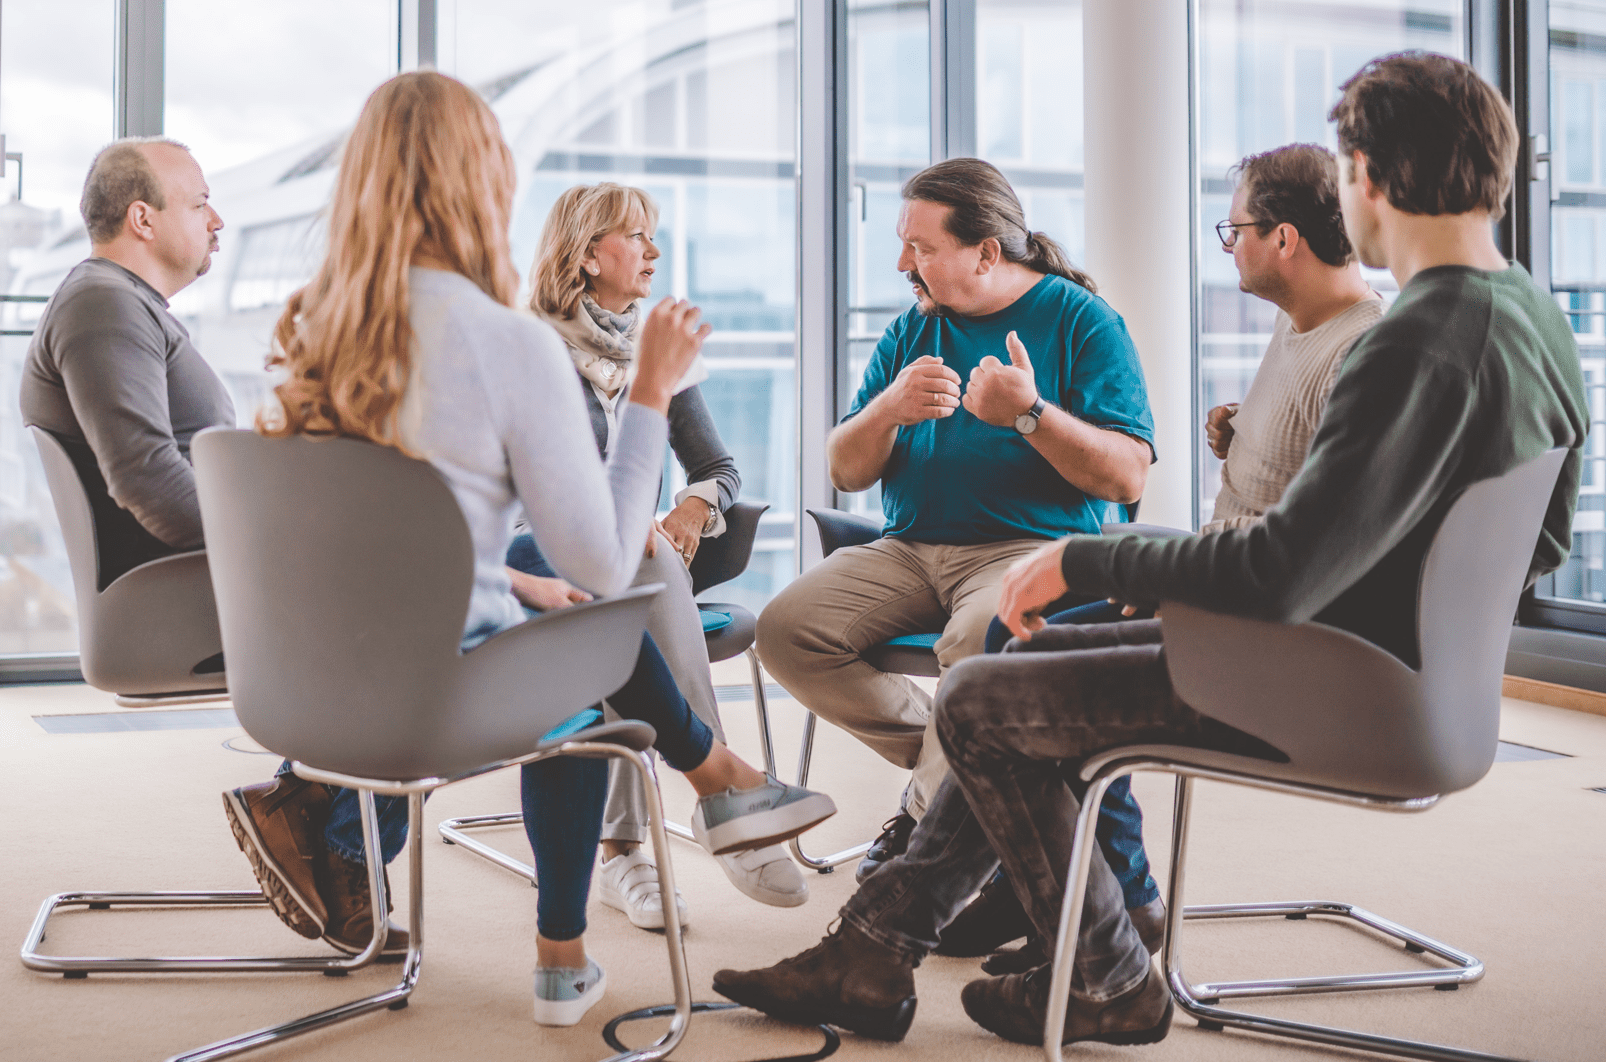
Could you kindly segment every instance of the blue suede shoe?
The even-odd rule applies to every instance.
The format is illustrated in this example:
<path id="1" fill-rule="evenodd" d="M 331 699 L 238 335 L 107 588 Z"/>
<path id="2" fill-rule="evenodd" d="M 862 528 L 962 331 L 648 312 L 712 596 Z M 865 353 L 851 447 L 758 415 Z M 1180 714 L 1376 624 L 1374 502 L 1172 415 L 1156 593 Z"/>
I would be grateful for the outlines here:
<path id="1" fill-rule="evenodd" d="M 786 784 L 766 774 L 765 784 L 744 790 L 731 789 L 699 798 L 693 822 L 694 835 L 705 848 L 716 856 L 768 846 L 794 837 L 834 814 L 837 809 L 829 796 L 800 787 Z"/>

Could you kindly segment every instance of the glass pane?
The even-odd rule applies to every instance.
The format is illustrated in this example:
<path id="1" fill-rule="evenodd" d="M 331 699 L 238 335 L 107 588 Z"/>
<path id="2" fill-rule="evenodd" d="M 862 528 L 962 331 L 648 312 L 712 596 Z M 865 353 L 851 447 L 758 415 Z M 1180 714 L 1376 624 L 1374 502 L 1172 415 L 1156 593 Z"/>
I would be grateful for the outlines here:
<path id="1" fill-rule="evenodd" d="M 849 219 L 848 285 L 850 309 L 848 321 L 847 367 L 840 375 L 839 407 L 845 412 L 857 392 L 866 366 L 886 327 L 914 302 L 908 280 L 895 268 L 901 249 L 895 230 L 901 206 L 900 185 L 930 162 L 930 44 L 928 3 L 887 3 L 882 0 L 850 0 L 848 31 L 848 144 L 852 202 Z M 847 510 L 879 519 L 882 514 L 879 483 L 866 491 L 840 496 Z"/>
<path id="2" fill-rule="evenodd" d="M 1326 117 L 1341 84 L 1373 57 L 1405 49 L 1423 49 L 1464 59 L 1464 15 L 1461 0 L 1364 0 L 1355 3 L 1324 0 L 1200 0 L 1200 213 L 1200 381 L 1203 409 L 1243 398 L 1270 339 L 1276 308 L 1270 303 L 1239 291 L 1237 274 L 1229 254 L 1223 254 L 1213 225 L 1227 216 L 1234 187 L 1228 172 L 1242 157 L 1293 142 L 1316 142 L 1336 150 L 1335 132 Z M 1220 461 L 1200 444 L 1200 519 L 1209 520 L 1220 485 Z M 1387 271 L 1365 270 L 1371 285 L 1390 301 L 1398 291 Z"/>
<path id="3" fill-rule="evenodd" d="M 1029 228 L 1044 231 L 1062 245 L 1074 264 L 1084 260 L 1083 201 L 1083 87 L 1082 0 L 979 0 L 977 7 L 978 147 L 981 157 L 1000 167 L 1021 199 Z"/>
<path id="4" fill-rule="evenodd" d="M 0 307 L 0 322 L 9 334 L 0 336 L 0 392 L 8 397 L 0 405 L 0 655 L 77 651 L 75 599 L 60 531 L 33 439 L 22 424 L 16 400 L 31 329 L 42 311 L 42 303 L 70 268 L 87 254 L 77 202 L 91 158 L 113 135 L 112 79 L 115 8 L 114 0 L 59 0 L 51 4 L 5 5 L 0 20 L 0 133 L 6 134 L 6 152 L 23 156 L 8 162 L 0 196 L 0 290 L 9 294 Z"/>
<path id="5" fill-rule="evenodd" d="M 394 0 L 354 0 L 336 5 L 318 0 L 284 0 L 268 5 L 231 5 L 202 0 L 166 0 L 165 127 L 167 134 L 188 145 L 208 177 L 213 203 L 226 224 L 210 272 L 170 300 L 173 312 L 184 321 L 200 353 L 212 364 L 230 390 L 241 425 L 249 424 L 269 394 L 270 381 L 263 368 L 271 331 L 287 296 L 309 280 L 323 252 L 321 213 L 329 197 L 342 140 L 368 94 L 395 71 Z"/>
<path id="6" fill-rule="evenodd" d="M 792 577 L 796 534 L 795 229 L 796 73 L 793 0 L 687 0 L 646 6 L 632 0 L 598 0 L 581 5 L 553 0 L 440 0 L 440 68 L 476 86 L 491 100 L 518 161 L 519 181 L 512 236 L 516 267 L 528 273 L 550 205 L 572 185 L 612 181 L 643 187 L 661 209 L 656 240 L 663 252 L 654 275 L 653 295 L 693 299 L 716 329 L 705 346 L 711 377 L 701 386 L 718 429 L 741 471 L 744 500 L 769 503 L 745 576 L 714 591 L 719 598 L 757 609 Z M 667 459 L 661 505 L 667 506 L 685 476 L 674 458 Z"/>
<path id="7" fill-rule="evenodd" d="M 1606 437 L 1599 429 L 1606 412 L 1606 266 L 1600 253 L 1601 225 L 1606 215 L 1606 169 L 1601 164 L 1606 145 L 1606 44 L 1606 1 L 1570 0 L 1550 5 L 1550 43 L 1552 157 L 1552 287 L 1559 304 L 1567 311 L 1577 341 L 1592 415 L 1569 561 L 1552 578 L 1542 581 L 1536 589 L 1543 595 L 1589 602 L 1606 602 Z"/>

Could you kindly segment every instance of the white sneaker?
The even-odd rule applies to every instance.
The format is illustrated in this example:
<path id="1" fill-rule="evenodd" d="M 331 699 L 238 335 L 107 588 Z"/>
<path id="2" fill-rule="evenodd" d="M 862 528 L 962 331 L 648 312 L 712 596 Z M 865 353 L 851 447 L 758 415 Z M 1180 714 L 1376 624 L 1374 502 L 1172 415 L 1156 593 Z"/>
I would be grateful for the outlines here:
<path id="1" fill-rule="evenodd" d="M 607 977 L 601 967 L 588 957 L 586 967 L 582 969 L 555 967 L 536 967 L 534 983 L 534 1020 L 539 1024 L 549 1026 L 572 1026 L 578 1023 L 587 1011 L 604 997 Z"/>
<path id="2" fill-rule="evenodd" d="M 759 902 L 776 907 L 794 907 L 804 904 L 809 898 L 808 885 L 801 871 L 788 855 L 784 845 L 776 844 L 765 847 L 715 856 L 716 860 L 730 882 L 744 894 Z M 701 806 L 693 810 L 692 825 L 694 834 L 701 835 L 706 833 Z"/>
<path id="3" fill-rule="evenodd" d="M 600 868 L 600 898 L 604 904 L 626 914 L 632 924 L 643 929 L 663 929 L 665 924 L 656 866 L 640 847 L 629 852 L 604 861 Z M 677 888 L 676 903 L 682 928 L 688 924 L 688 910 L 683 898 Z"/>
<path id="4" fill-rule="evenodd" d="M 809 898 L 808 885 L 800 869 L 792 860 L 783 845 L 773 845 L 763 848 L 717 856 L 716 860 L 727 877 L 741 892 L 758 902 L 777 907 L 794 907 L 806 903 Z"/>

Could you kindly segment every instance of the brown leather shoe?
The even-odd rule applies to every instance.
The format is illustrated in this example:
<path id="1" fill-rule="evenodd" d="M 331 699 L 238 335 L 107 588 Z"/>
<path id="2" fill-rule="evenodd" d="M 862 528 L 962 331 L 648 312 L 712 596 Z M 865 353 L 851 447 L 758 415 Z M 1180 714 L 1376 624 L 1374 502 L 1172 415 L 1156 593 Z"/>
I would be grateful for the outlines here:
<path id="1" fill-rule="evenodd" d="M 802 1024 L 829 1024 L 880 1040 L 902 1041 L 917 1009 L 912 975 L 914 964 L 845 922 L 811 949 L 764 969 L 748 971 L 720 970 L 714 975 L 713 988 L 725 997 L 784 1021 Z"/>
<path id="2" fill-rule="evenodd" d="M 248 859 L 263 892 L 282 921 L 303 937 L 317 938 L 323 935 L 328 913 L 317 887 L 314 868 L 318 856 L 325 851 L 322 835 L 331 797 L 327 787 L 286 774 L 266 783 L 234 789 L 222 794 L 226 814 L 237 844 Z"/>
<path id="3" fill-rule="evenodd" d="M 989 955 L 982 963 L 982 972 L 992 975 L 999 976 L 1028 971 L 1053 959 L 1045 940 L 1034 933 L 1026 943 L 1016 948 L 1002 948 Z M 1158 953 L 1163 943 L 1165 908 L 1163 900 L 1158 898 L 1142 907 L 1128 909 L 1128 913 L 1146 950 L 1152 955 Z"/>
<path id="4" fill-rule="evenodd" d="M 366 865 L 351 862 L 326 847 L 316 865 L 318 889 L 329 913 L 322 938 L 340 951 L 355 955 L 366 949 L 371 940 L 373 929 L 373 913 Z M 406 956 L 410 940 L 408 932 L 387 917 L 387 938 L 379 953 L 378 962 L 397 962 Z M 387 871 L 383 878 L 386 897 L 390 891 Z"/>
<path id="5" fill-rule="evenodd" d="M 1169 1032 L 1174 1006 L 1169 988 L 1151 964 L 1144 982 L 1122 995 L 1099 1004 L 1071 997 L 1066 1015 L 1062 1045 L 1085 1040 L 1126 1046 L 1162 1041 Z M 962 991 L 961 1000 L 967 1015 L 983 1027 L 1012 1042 L 1037 1045 L 1042 1043 L 1052 967 L 1045 965 L 1026 973 L 972 981 Z"/>
<path id="6" fill-rule="evenodd" d="M 942 929 L 936 954 L 946 956 L 963 957 L 984 956 L 1013 941 L 1033 934 L 1034 929 L 1007 877 L 998 873 L 982 889 L 975 898 Z"/>

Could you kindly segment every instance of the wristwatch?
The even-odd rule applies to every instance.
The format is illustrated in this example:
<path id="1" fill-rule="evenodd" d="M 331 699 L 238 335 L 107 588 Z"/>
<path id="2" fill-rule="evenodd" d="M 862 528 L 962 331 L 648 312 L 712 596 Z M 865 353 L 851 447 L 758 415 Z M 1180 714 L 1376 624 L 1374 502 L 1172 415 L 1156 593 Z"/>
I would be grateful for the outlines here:
<path id="1" fill-rule="evenodd" d="M 701 534 L 705 536 L 709 535 L 714 529 L 718 521 L 720 515 L 720 511 L 717 505 L 704 499 L 699 499 L 704 501 L 708 506 L 709 510 L 709 514 L 701 530 Z"/>
<path id="2" fill-rule="evenodd" d="M 1015 418 L 1014 427 L 1021 435 L 1031 435 L 1038 427 L 1041 416 L 1046 406 L 1044 399 L 1039 395 L 1028 410 Z"/>

